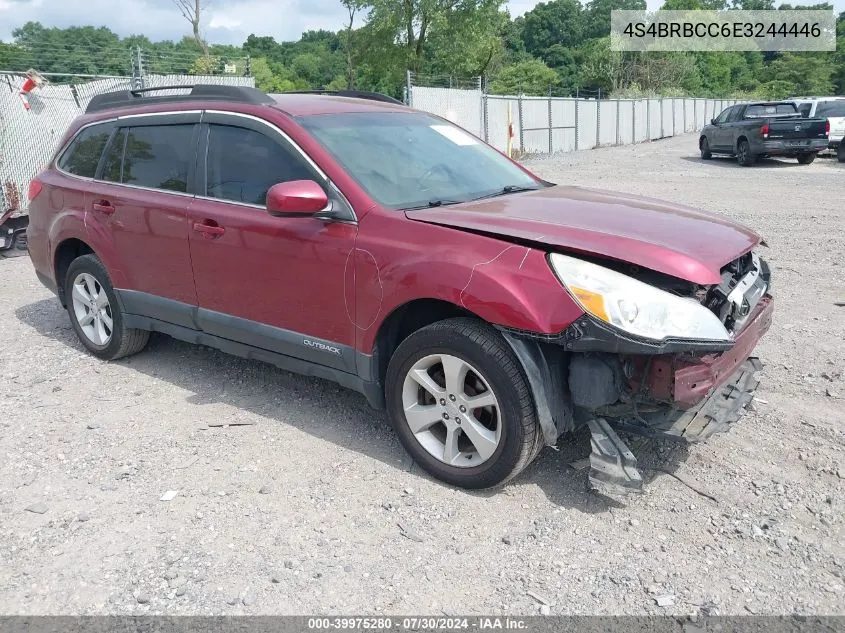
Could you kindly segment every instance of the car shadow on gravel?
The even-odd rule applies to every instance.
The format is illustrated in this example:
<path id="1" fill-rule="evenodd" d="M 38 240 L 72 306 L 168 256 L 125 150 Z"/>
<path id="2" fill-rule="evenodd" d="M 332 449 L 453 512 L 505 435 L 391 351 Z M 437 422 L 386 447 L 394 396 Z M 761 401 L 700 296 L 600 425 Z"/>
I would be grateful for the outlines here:
<path id="1" fill-rule="evenodd" d="M 699 156 L 682 156 L 681 159 L 688 162 L 701 164 L 705 164 L 728 168 L 747 169 L 738 165 L 735 158 L 724 156 L 714 156 L 706 161 Z M 806 167 L 798 163 L 796 159 L 758 158 L 754 167 L 775 168 L 802 167 Z"/>
<path id="2" fill-rule="evenodd" d="M 317 378 L 301 376 L 264 363 L 231 356 L 208 347 L 185 343 L 154 332 L 145 352 L 114 362 L 168 383 L 191 394 L 185 400 L 197 406 L 222 403 L 298 429 L 311 435 L 447 487 L 417 467 L 396 438 L 383 412 L 373 410 L 362 395 Z M 561 437 L 554 448 L 545 448 L 534 462 L 506 487 L 464 493 L 485 498 L 501 494 L 514 494 L 521 486 L 538 486 L 551 503 L 591 514 L 625 506 L 625 500 L 603 495 L 587 489 L 587 469 L 571 466 L 590 454 L 590 433 L 583 428 Z M 53 297 L 20 307 L 15 312 L 18 319 L 44 336 L 86 354 L 58 301 Z M 659 463 L 659 470 L 673 472 L 686 458 L 687 450 L 665 450 L 652 440 L 637 437 L 630 447 L 642 464 Z M 643 469 L 642 474 L 646 488 L 660 471 Z"/>

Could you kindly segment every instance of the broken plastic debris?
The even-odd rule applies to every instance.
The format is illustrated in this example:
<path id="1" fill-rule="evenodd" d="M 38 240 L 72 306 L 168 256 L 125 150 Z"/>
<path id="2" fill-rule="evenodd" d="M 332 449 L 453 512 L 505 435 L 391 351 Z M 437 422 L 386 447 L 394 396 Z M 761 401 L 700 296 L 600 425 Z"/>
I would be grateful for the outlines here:
<path id="1" fill-rule="evenodd" d="M 675 596 L 672 594 L 663 594 L 665 595 L 656 596 L 655 599 L 657 605 L 661 607 L 666 607 L 674 605 L 675 600 Z"/>
<path id="2" fill-rule="evenodd" d="M 238 420 L 234 421 L 230 421 L 226 422 L 218 421 L 206 423 L 208 427 L 224 427 L 243 426 L 247 426 L 254 425 L 254 422 L 246 420 Z"/>
<path id="3" fill-rule="evenodd" d="M 160 499 L 160 501 L 169 501 L 173 499 L 177 496 L 179 491 L 177 490 L 170 490 L 166 492 L 165 492 Z"/>

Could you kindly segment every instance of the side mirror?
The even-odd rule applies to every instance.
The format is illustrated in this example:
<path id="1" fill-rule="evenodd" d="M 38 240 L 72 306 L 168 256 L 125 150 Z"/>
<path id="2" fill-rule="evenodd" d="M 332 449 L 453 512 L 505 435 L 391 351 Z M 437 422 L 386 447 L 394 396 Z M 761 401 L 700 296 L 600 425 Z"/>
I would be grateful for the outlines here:
<path id="1" fill-rule="evenodd" d="M 275 184 L 269 189 L 266 199 L 266 207 L 269 214 L 279 217 L 300 217 L 313 215 L 326 208 L 328 204 L 328 198 L 322 187 L 312 180 L 298 180 Z"/>
<path id="2" fill-rule="evenodd" d="M 710 122 L 712 126 L 713 125 L 716 125 L 716 120 L 715 118 L 711 118 Z"/>

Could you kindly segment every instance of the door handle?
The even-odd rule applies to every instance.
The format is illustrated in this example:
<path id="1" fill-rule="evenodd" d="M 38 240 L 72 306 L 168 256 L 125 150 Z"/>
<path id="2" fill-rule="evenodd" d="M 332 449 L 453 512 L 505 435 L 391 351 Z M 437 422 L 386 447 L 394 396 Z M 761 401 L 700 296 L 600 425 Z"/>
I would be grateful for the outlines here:
<path id="1" fill-rule="evenodd" d="M 222 236 L 225 232 L 225 228 L 220 226 L 215 223 L 211 224 L 212 220 L 205 220 L 201 222 L 195 222 L 193 225 L 193 230 L 202 233 L 206 238 L 211 239 Z"/>
<path id="2" fill-rule="evenodd" d="M 98 200 L 92 203 L 92 207 L 94 211 L 98 211 L 103 213 L 106 215 L 112 215 L 117 209 L 106 200 Z"/>

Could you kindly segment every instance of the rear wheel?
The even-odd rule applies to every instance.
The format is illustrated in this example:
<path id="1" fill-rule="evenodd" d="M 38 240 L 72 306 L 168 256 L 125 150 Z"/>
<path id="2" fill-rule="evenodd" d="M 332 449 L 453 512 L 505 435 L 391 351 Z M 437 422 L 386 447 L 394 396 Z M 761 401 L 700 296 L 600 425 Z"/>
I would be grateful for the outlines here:
<path id="1" fill-rule="evenodd" d="M 841 163 L 845 163 L 845 137 L 838 146 L 837 151 L 837 160 Z"/>
<path id="2" fill-rule="evenodd" d="M 700 142 L 700 155 L 703 160 L 708 160 L 712 158 L 712 153 L 710 149 L 709 142 L 707 138 L 703 137 Z"/>
<path id="3" fill-rule="evenodd" d="M 800 164 L 805 165 L 812 163 L 816 157 L 816 153 L 805 153 L 797 155 L 797 159 Z"/>
<path id="4" fill-rule="evenodd" d="M 738 164 L 744 167 L 748 167 L 753 165 L 756 159 L 751 152 L 750 145 L 747 140 L 741 140 L 737 147 L 737 153 L 736 155 Z"/>
<path id="5" fill-rule="evenodd" d="M 80 341 L 91 354 L 105 360 L 113 360 L 139 352 L 145 347 L 149 338 L 149 331 L 125 327 L 120 309 L 109 277 L 103 265 L 95 255 L 89 254 L 75 259 L 68 268 L 65 280 L 65 295 L 68 311 L 72 325 Z"/>
<path id="6" fill-rule="evenodd" d="M 538 424 L 531 391 L 518 360 L 499 332 L 488 325 L 468 318 L 441 321 L 421 329 L 404 340 L 390 360 L 386 382 L 386 395 L 388 414 L 402 444 L 420 466 L 433 476 L 455 486 L 476 489 L 498 485 L 517 475 L 536 457 L 543 445 L 543 436 Z"/>

